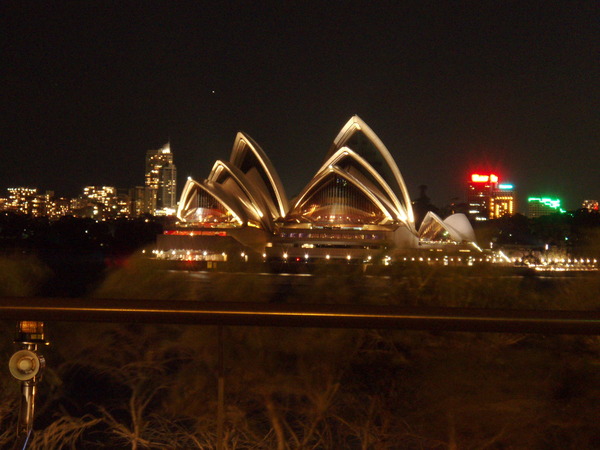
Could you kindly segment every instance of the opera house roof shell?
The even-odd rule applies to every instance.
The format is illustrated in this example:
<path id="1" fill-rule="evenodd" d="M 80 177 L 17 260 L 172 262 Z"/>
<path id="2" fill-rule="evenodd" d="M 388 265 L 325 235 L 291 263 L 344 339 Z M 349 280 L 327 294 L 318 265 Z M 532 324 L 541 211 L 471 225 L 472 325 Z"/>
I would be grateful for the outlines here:
<path id="1" fill-rule="evenodd" d="M 200 183 L 190 178 L 184 187 L 178 208 L 177 216 L 181 222 L 207 227 L 242 227 L 248 225 L 272 232 L 275 219 L 284 216 L 289 206 L 282 183 L 274 167 L 260 146 L 244 133 L 239 132 L 235 139 L 230 161 L 216 161 L 207 179 Z"/>
<path id="2" fill-rule="evenodd" d="M 405 236 L 395 241 L 414 248 L 423 243 L 461 243 L 475 241 L 473 230 L 467 218 L 461 214 L 455 214 L 443 220 L 432 212 L 428 212 L 417 232 L 411 201 L 402 175 L 390 152 L 368 125 L 357 116 L 353 116 L 344 126 L 334 140 L 321 166 L 299 195 L 289 203 L 282 182 L 267 155 L 253 139 L 241 132 L 237 133 L 229 161 L 216 161 L 208 177 L 202 183 L 189 178 L 182 193 L 177 212 L 181 225 L 203 229 L 238 229 L 250 227 L 269 235 L 277 234 L 282 228 L 369 230 L 383 230 Z"/>

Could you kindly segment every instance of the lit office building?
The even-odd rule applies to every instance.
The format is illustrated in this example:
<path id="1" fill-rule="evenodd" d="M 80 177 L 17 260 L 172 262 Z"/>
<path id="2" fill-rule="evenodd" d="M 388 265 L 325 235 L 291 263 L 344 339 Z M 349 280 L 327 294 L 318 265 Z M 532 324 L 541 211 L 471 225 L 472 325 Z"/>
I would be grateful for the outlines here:
<path id="1" fill-rule="evenodd" d="M 165 214 L 175 214 L 175 209 L 177 204 L 176 191 L 176 182 L 177 172 L 174 163 L 170 163 L 161 168 L 160 181 L 157 193 L 157 204 L 160 210 L 164 211 Z"/>
<path id="2" fill-rule="evenodd" d="M 58 199 L 54 197 L 54 191 L 47 191 L 43 194 L 38 193 L 36 188 L 17 187 L 19 188 L 8 188 L 8 197 L 4 198 L 0 198 L 0 211 L 10 211 L 24 214 L 28 214 L 35 217 L 40 217 L 45 216 L 51 219 L 56 219 L 68 214 L 70 214 L 71 210 L 69 200 L 65 199 Z"/>
<path id="3" fill-rule="evenodd" d="M 174 212 L 176 205 L 176 168 L 173 162 L 173 155 L 170 150 L 170 145 L 168 142 L 163 148 L 156 150 L 148 150 L 146 157 L 145 185 L 146 189 L 145 196 L 145 212 L 153 214 L 158 210 L 166 211 L 171 210 Z"/>
<path id="4" fill-rule="evenodd" d="M 107 207 L 111 206 L 115 203 L 116 197 L 116 191 L 115 187 L 107 186 L 88 186 L 84 188 L 83 197 L 88 200 L 94 202 L 101 204 Z"/>
<path id="5" fill-rule="evenodd" d="M 598 212 L 600 204 L 598 200 L 584 200 L 582 204 L 582 208 L 586 209 L 590 212 Z"/>
<path id="6" fill-rule="evenodd" d="M 79 205 L 77 215 L 83 217 L 90 217 L 103 220 L 117 217 L 119 214 L 119 203 L 116 188 L 111 186 L 86 186 L 82 196 L 82 204 Z"/>
<path id="7" fill-rule="evenodd" d="M 146 188 L 143 186 L 137 186 L 129 190 L 130 206 L 130 214 L 135 217 L 140 216 L 146 212 L 146 195 L 145 197 Z"/>
<path id="8" fill-rule="evenodd" d="M 532 218 L 536 218 L 541 216 L 553 214 L 558 213 L 565 213 L 566 211 L 561 208 L 561 200 L 557 199 L 537 197 L 529 197 L 528 200 L 528 217 Z"/>
<path id="9" fill-rule="evenodd" d="M 53 198 L 50 202 L 47 214 L 50 219 L 58 219 L 61 217 L 69 215 L 72 213 L 71 206 L 71 199 L 63 197 L 58 198 Z"/>
<path id="10" fill-rule="evenodd" d="M 497 218 L 515 213 L 515 197 L 514 186 L 509 183 L 500 183 L 499 177 L 494 174 L 472 174 L 468 186 L 467 200 L 469 208 L 469 215 L 473 220 L 480 221 Z"/>
<path id="11" fill-rule="evenodd" d="M 125 189 L 118 189 L 116 195 L 116 217 L 127 217 L 131 216 L 132 212 L 131 205 L 132 205 L 131 198 L 129 194 L 129 190 Z"/>
<path id="12" fill-rule="evenodd" d="M 513 185 L 508 183 L 499 183 L 498 188 L 494 193 L 491 199 L 490 206 L 490 219 L 499 218 L 505 216 L 512 216 L 515 212 L 515 197 Z"/>
<path id="13" fill-rule="evenodd" d="M 36 217 L 46 215 L 47 206 L 52 195 L 52 191 L 45 194 L 38 194 L 37 188 L 17 187 L 7 189 L 9 196 L 5 205 L 5 209 L 25 214 L 29 214 Z"/>
<path id="14" fill-rule="evenodd" d="M 41 217 L 47 215 L 53 193 L 52 191 L 49 191 L 44 194 L 38 194 L 34 195 L 31 201 L 31 207 L 30 214 L 35 217 Z"/>

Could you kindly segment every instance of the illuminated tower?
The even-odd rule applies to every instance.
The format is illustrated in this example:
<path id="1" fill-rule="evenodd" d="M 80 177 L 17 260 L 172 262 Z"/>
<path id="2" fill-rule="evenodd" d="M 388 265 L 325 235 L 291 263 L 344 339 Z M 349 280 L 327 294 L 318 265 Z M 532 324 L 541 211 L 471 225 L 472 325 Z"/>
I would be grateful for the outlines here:
<path id="1" fill-rule="evenodd" d="M 169 209 L 175 210 L 177 202 L 176 195 L 176 179 L 177 173 L 175 165 L 173 163 L 169 163 L 162 167 L 160 173 L 160 180 L 158 188 L 157 199 L 158 207 L 164 209 L 168 208 Z"/>
<path id="2" fill-rule="evenodd" d="M 146 212 L 153 214 L 158 210 L 174 209 L 176 205 L 176 168 L 173 162 L 173 155 L 170 150 L 170 145 L 168 142 L 163 148 L 156 150 L 148 150 L 146 157 L 145 186 L 146 186 L 145 205 Z"/>
<path id="3" fill-rule="evenodd" d="M 498 176 L 494 174 L 483 175 L 477 174 L 472 174 L 469 181 L 468 186 L 467 200 L 469 207 L 469 216 L 474 220 L 479 221 L 488 220 L 490 216 L 492 198 L 498 184 Z"/>
<path id="4" fill-rule="evenodd" d="M 469 181 L 468 186 L 467 200 L 469 207 L 469 215 L 473 220 L 480 221 L 491 219 L 495 219 L 507 215 L 512 215 L 515 211 L 515 200 L 514 185 L 507 183 L 499 183 L 499 177 L 494 174 L 472 174 Z"/>
<path id="5" fill-rule="evenodd" d="M 509 183 L 499 183 L 496 190 L 494 192 L 490 204 L 490 214 L 489 218 L 492 219 L 499 218 L 503 216 L 510 216 L 514 214 L 516 209 L 515 206 L 515 197 L 514 186 Z"/>

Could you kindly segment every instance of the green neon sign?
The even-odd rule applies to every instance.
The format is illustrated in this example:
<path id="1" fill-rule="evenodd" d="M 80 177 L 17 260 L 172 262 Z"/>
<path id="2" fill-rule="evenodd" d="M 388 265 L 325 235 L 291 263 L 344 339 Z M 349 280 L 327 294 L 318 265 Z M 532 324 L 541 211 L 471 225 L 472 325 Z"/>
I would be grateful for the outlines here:
<path id="1" fill-rule="evenodd" d="M 561 213 L 565 213 L 566 211 L 561 208 L 561 200 L 559 199 L 543 198 L 535 197 L 531 197 L 527 199 L 529 203 L 537 202 L 540 203 Z"/>

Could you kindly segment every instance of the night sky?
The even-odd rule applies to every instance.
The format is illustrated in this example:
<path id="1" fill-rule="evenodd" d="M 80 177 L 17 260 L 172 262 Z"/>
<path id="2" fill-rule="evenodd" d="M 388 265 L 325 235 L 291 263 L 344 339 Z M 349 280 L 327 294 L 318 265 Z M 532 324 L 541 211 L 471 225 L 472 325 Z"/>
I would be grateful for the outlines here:
<path id="1" fill-rule="evenodd" d="M 517 187 L 520 199 L 532 194 L 562 196 L 568 209 L 578 208 L 584 198 L 600 198 L 600 2 L 287 2 L 108 2 L 1 1 L 0 6 L 2 77 L 0 85 L 1 139 L 0 189 L 12 186 L 32 186 L 70 196 L 79 195 L 84 185 L 110 185 L 125 188 L 143 184 L 145 152 L 171 142 L 181 188 L 186 177 L 205 178 L 216 159 L 228 159 L 236 132 L 243 129 L 261 145 L 277 169 L 290 197 L 298 193 L 316 172 L 337 132 L 356 113 L 378 134 L 394 156 L 414 200 L 425 183 L 432 202 L 441 207 L 456 198 L 466 200 L 465 181 L 470 171 L 494 170 Z"/>

